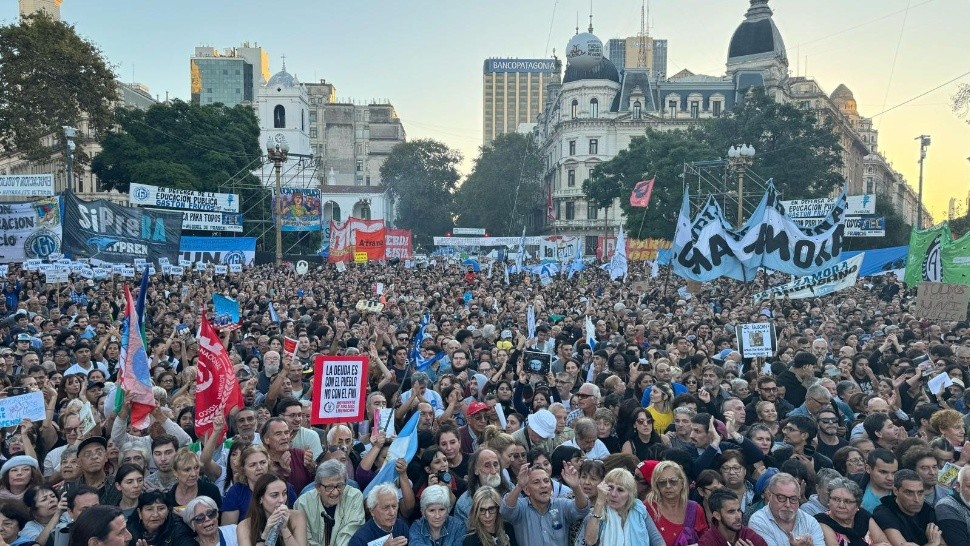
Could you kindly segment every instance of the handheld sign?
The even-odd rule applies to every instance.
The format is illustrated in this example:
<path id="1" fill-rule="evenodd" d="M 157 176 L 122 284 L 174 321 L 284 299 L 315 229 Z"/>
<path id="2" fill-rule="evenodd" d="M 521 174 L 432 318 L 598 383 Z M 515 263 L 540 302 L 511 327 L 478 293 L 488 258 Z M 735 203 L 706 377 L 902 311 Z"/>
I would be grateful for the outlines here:
<path id="1" fill-rule="evenodd" d="M 913 312 L 918 318 L 943 321 L 961 321 L 967 319 L 968 290 L 970 291 L 969 285 L 933 282 L 921 282 L 918 286 L 915 308 Z"/>
<path id="2" fill-rule="evenodd" d="M 309 266 L 308 262 L 304 260 L 301 260 L 296 263 L 295 269 L 296 273 L 300 275 L 304 275 L 308 272 Z"/>
<path id="3" fill-rule="evenodd" d="M 368 256 L 367 252 L 355 252 L 354 255 L 354 262 L 357 263 L 366 263 L 368 260 Z"/>
<path id="4" fill-rule="evenodd" d="M 310 422 L 314 424 L 325 424 L 359 422 L 365 418 L 365 405 L 368 358 L 364 356 L 339 356 L 317 355 L 314 365 L 313 391 Z"/>

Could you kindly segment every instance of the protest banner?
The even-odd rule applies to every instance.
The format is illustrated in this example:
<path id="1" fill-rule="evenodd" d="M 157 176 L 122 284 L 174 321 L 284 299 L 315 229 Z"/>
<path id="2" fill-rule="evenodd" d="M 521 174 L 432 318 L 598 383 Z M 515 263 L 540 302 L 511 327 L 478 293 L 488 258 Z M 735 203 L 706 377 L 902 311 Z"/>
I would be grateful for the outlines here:
<path id="1" fill-rule="evenodd" d="M 775 352 L 775 335 L 773 325 L 767 322 L 742 324 L 738 326 L 739 333 L 738 337 L 742 356 L 746 358 L 769 357 L 773 356 Z"/>
<path id="2" fill-rule="evenodd" d="M 366 253 L 367 257 L 367 261 L 377 261 L 385 259 L 385 250 L 386 246 L 385 239 L 385 229 L 382 228 L 377 230 L 369 232 L 357 232 L 355 246 L 355 260 L 358 253 Z"/>
<path id="3" fill-rule="evenodd" d="M 218 333 L 203 313 L 198 337 L 199 347 L 195 402 L 195 431 L 201 438 L 213 430 L 213 418 L 219 414 L 226 418 L 231 411 L 244 405 L 240 385 L 233 372 L 233 367 L 225 347 L 220 339 Z"/>
<path id="4" fill-rule="evenodd" d="M 968 293 L 970 289 L 967 285 L 932 282 L 921 282 L 918 286 L 916 302 L 913 311 L 917 318 L 929 320 L 950 321 L 961 321 L 967 318 Z"/>
<path id="5" fill-rule="evenodd" d="M 317 424 L 352 423 L 365 419 L 365 405 L 368 358 L 364 356 L 338 356 L 318 355 L 314 365 L 313 391 L 310 423 Z"/>
<path id="6" fill-rule="evenodd" d="M 320 191 L 316 189 L 292 188 L 283 188 L 278 195 L 274 195 L 274 212 L 279 210 L 281 217 L 281 231 L 321 231 L 321 204 Z"/>
<path id="7" fill-rule="evenodd" d="M 769 288 L 752 296 L 754 303 L 773 297 L 795 299 L 818 297 L 832 293 L 855 285 L 865 254 L 861 253 L 835 265 L 823 269 L 813 274 L 796 279 L 790 282 Z"/>
<path id="8" fill-rule="evenodd" d="M 44 397 L 42 392 L 37 391 L 25 394 L 0 399 L 0 427 L 10 427 L 19 425 L 25 419 L 29 419 L 35 423 L 40 423 L 45 419 L 46 413 Z"/>
<path id="9" fill-rule="evenodd" d="M 391 259 L 395 258 L 402 259 L 409 259 L 413 257 L 412 244 L 412 235 L 410 230 L 402 229 L 388 229 L 385 230 L 385 259 Z"/>
<path id="10" fill-rule="evenodd" d="M 367 263 L 368 259 L 368 252 L 354 252 L 354 263 Z"/>

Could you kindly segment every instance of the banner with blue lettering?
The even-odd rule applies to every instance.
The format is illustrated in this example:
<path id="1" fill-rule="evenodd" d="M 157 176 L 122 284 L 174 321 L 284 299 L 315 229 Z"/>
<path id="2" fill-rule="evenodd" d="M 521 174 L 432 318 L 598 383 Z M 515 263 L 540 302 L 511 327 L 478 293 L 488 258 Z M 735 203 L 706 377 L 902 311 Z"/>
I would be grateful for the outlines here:
<path id="1" fill-rule="evenodd" d="M 229 264 L 252 265 L 255 260 L 256 238 L 250 237 L 197 237 L 183 236 L 180 241 L 179 250 L 182 259 L 195 263 L 200 262 L 218 264 Z"/>
<path id="2" fill-rule="evenodd" d="M 73 258 L 91 258 L 113 263 L 133 263 L 137 258 L 157 263 L 159 258 L 167 258 L 172 262 L 177 262 L 182 223 L 182 213 L 177 211 L 172 212 L 121 206 L 106 200 L 86 201 L 80 199 L 72 191 L 66 191 L 63 196 L 64 208 L 63 253 Z"/>
<path id="3" fill-rule="evenodd" d="M 50 197 L 31 202 L 21 203 L 0 203 L 0 263 L 18 263 L 28 259 L 46 259 L 51 253 L 61 253 L 62 230 L 61 211 L 58 197 Z"/>
<path id="4" fill-rule="evenodd" d="M 689 219 L 689 197 L 686 191 L 677 224 L 673 248 L 673 267 L 675 273 L 688 280 L 707 281 L 724 276 L 747 282 L 753 279 L 758 268 L 762 267 L 789 274 L 803 276 L 838 263 L 843 244 L 845 226 L 844 219 L 847 203 L 844 189 L 827 215 L 815 226 L 802 228 L 783 214 L 774 185 L 769 181 L 767 191 L 755 210 L 741 228 L 732 228 L 715 200 L 710 199 L 693 220 Z"/>

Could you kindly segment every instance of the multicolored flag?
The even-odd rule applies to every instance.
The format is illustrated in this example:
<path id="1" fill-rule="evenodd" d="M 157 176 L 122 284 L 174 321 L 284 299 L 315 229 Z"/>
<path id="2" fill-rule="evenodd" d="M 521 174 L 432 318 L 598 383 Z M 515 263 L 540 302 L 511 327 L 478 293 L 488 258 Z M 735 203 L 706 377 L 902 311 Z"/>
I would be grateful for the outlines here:
<path id="1" fill-rule="evenodd" d="M 649 203 L 654 185 L 655 181 L 655 177 L 651 179 L 637 182 L 630 196 L 630 204 L 634 207 L 647 207 Z"/>
<path id="2" fill-rule="evenodd" d="M 141 333 L 141 323 L 129 288 L 126 284 L 125 289 L 126 306 L 121 333 L 121 349 L 118 370 L 118 382 L 120 388 L 131 401 L 131 424 L 137 428 L 144 429 L 149 425 L 148 417 L 157 405 L 153 394 L 148 359 Z"/>
<path id="3" fill-rule="evenodd" d="M 198 437 L 203 438 L 212 431 L 214 416 L 221 412 L 224 417 L 235 408 L 244 406 L 240 386 L 235 376 L 232 364 L 216 330 L 203 313 L 198 336 L 199 348 L 197 367 L 195 409 L 195 430 Z"/>

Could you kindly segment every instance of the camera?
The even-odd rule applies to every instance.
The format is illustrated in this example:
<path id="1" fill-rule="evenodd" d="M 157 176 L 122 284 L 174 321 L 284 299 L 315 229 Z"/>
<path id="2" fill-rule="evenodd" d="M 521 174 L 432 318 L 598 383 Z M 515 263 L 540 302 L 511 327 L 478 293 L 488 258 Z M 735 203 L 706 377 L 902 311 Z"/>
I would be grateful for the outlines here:
<path id="1" fill-rule="evenodd" d="M 446 484 L 450 484 L 451 480 L 451 476 L 450 472 L 446 471 L 442 471 L 437 473 L 437 477 L 440 482 Z"/>

